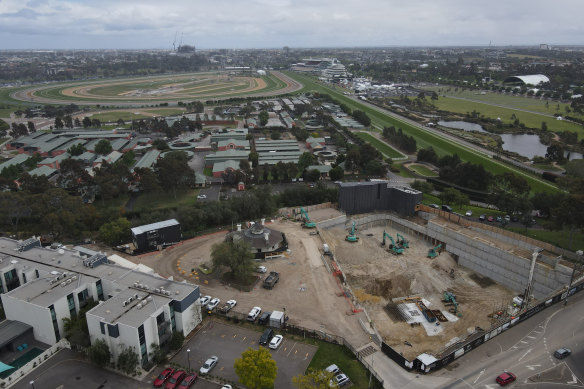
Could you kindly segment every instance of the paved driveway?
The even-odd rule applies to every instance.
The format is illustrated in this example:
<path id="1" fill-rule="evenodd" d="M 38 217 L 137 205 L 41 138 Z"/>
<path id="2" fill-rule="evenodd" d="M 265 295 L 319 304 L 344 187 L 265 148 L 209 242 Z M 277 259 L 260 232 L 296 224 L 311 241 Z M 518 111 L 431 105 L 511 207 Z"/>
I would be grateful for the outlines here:
<path id="1" fill-rule="evenodd" d="M 199 193 L 199 195 L 205 195 L 208 197 L 205 199 L 198 199 L 197 201 L 201 202 L 210 201 L 215 201 L 219 200 L 219 197 L 221 185 L 211 185 L 206 188 L 202 188 Z"/>
<path id="2" fill-rule="evenodd" d="M 249 329 L 217 322 L 209 321 L 201 331 L 188 342 L 172 361 L 184 366 L 188 366 L 187 349 L 191 349 L 190 356 L 191 368 L 198 370 L 209 356 L 215 355 L 219 357 L 219 362 L 210 374 L 232 381 L 238 381 L 234 368 L 234 363 L 248 347 L 259 348 L 258 342 L 264 328 L 259 326 L 257 332 Z M 316 351 L 316 347 L 284 338 L 278 350 L 270 350 L 278 368 L 278 373 L 275 387 L 280 388 L 293 388 L 292 377 L 304 373 Z"/>

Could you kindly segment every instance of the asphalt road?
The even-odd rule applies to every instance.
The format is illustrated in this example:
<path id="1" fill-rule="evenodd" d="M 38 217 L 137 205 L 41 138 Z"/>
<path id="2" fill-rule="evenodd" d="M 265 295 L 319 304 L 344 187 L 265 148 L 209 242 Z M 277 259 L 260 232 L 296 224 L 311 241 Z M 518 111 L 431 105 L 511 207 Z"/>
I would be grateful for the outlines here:
<path id="1" fill-rule="evenodd" d="M 451 377 L 451 382 L 441 387 L 445 389 L 472 388 L 494 388 L 499 386 L 495 383 L 495 378 L 504 371 L 509 371 L 517 375 L 517 381 L 508 387 L 541 389 L 546 388 L 563 388 L 584 387 L 584 293 L 571 297 L 566 307 L 561 303 L 540 313 L 499 335 L 495 338 L 453 362 L 445 369 L 435 374 L 440 377 Z M 561 361 L 553 357 L 553 352 L 560 347 L 569 347 L 573 354 Z"/>

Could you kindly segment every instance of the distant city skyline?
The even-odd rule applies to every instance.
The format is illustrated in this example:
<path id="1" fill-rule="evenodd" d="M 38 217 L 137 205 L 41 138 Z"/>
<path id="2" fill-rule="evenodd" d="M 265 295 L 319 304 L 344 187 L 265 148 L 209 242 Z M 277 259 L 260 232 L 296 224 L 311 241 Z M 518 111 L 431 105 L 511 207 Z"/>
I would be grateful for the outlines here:
<path id="1" fill-rule="evenodd" d="M 351 0 L 323 0 L 316 2 L 305 0 L 224 0 L 204 1 L 171 0 L 163 2 L 148 0 L 99 1 L 79 0 L 0 0 L 0 49 L 171 49 L 181 42 L 201 49 L 218 48 L 279 48 L 286 46 L 293 48 L 333 47 L 456 46 L 507 46 L 538 45 L 542 43 L 553 45 L 583 45 L 584 28 L 579 18 L 584 11 L 584 3 L 580 0 L 531 0 L 476 2 L 465 0 L 420 0 L 408 3 L 395 0 L 370 0 L 358 2 Z"/>

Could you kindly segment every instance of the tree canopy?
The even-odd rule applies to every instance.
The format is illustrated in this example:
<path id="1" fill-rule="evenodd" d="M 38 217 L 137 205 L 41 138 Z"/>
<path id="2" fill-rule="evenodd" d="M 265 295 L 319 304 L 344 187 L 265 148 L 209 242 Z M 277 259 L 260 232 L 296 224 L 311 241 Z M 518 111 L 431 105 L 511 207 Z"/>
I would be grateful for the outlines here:
<path id="1" fill-rule="evenodd" d="M 273 359 L 271 353 L 265 348 L 254 349 L 250 347 L 242 353 L 242 356 L 236 360 L 234 365 L 235 371 L 239 378 L 239 382 L 251 389 L 272 389 L 277 375 L 277 368 L 276 363 Z"/>
<path id="2" fill-rule="evenodd" d="M 334 374 L 325 370 L 319 370 L 309 369 L 305 375 L 301 374 L 292 378 L 292 382 L 297 389 L 330 389 L 330 382 L 333 378 Z"/>
<path id="3" fill-rule="evenodd" d="M 251 246 L 246 242 L 242 240 L 233 241 L 233 239 L 225 242 L 214 244 L 211 251 L 211 257 L 214 269 L 217 269 L 223 266 L 230 267 L 232 278 L 239 279 L 244 279 L 253 272 L 255 267 L 254 256 L 251 250 Z"/>

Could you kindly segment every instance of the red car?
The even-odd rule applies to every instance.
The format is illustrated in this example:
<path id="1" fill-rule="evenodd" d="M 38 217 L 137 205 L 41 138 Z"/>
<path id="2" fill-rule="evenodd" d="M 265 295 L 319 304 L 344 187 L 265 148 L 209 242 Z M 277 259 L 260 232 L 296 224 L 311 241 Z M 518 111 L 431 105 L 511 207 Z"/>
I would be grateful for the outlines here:
<path id="1" fill-rule="evenodd" d="M 193 373 L 191 374 L 186 376 L 180 384 L 177 389 L 185 389 L 190 388 L 192 384 L 196 381 L 198 377 L 197 373 Z"/>
<path id="2" fill-rule="evenodd" d="M 504 372 L 496 378 L 496 382 L 501 386 L 504 386 L 516 380 L 516 376 L 512 373 L 508 372 Z"/>
<path id="3" fill-rule="evenodd" d="M 154 387 L 162 387 L 165 382 L 175 371 L 173 368 L 166 368 L 154 381 Z"/>
<path id="4" fill-rule="evenodd" d="M 182 370 L 178 370 L 174 372 L 174 373 L 169 379 L 166 383 L 165 388 L 166 389 L 176 389 L 180 384 L 184 378 L 186 374 L 186 372 Z"/>
<path id="5" fill-rule="evenodd" d="M 493 216 L 489 216 L 487 220 L 489 221 L 487 222 L 493 222 L 495 220 Z"/>

